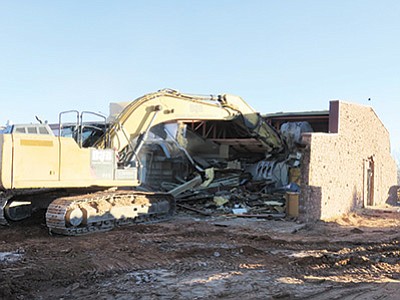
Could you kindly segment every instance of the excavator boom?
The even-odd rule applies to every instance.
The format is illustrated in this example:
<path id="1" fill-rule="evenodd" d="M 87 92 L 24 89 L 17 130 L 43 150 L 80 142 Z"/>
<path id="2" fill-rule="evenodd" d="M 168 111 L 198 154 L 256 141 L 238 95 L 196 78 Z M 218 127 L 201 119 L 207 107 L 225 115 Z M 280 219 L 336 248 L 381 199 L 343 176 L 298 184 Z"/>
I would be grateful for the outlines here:
<path id="1" fill-rule="evenodd" d="M 167 89 L 146 95 L 135 100 L 125 107 L 121 113 L 116 118 L 113 125 L 109 129 L 107 133 L 111 141 L 111 147 L 120 152 L 136 138 L 145 133 L 153 126 L 158 124 L 177 121 L 208 120 L 222 120 L 227 121 L 236 119 L 241 117 L 244 125 L 255 137 L 259 139 L 268 147 L 267 152 L 278 153 L 283 151 L 285 146 L 279 134 L 271 127 L 241 98 L 237 96 L 226 94 L 215 96 L 209 96 L 191 95 L 183 94 L 173 90 Z M 105 147 L 104 142 L 102 147 Z"/>

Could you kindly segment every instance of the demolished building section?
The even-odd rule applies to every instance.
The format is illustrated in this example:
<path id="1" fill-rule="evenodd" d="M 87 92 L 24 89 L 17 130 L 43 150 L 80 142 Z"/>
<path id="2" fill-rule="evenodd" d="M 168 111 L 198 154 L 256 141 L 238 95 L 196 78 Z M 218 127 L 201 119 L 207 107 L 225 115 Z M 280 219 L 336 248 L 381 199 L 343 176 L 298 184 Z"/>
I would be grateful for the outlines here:
<path id="1" fill-rule="evenodd" d="M 332 218 L 348 212 L 356 208 L 383 203 L 388 199 L 391 187 L 396 185 L 396 165 L 390 154 L 389 134 L 373 110 L 369 107 L 338 101 L 331 101 L 329 111 L 267 114 L 261 119 L 248 122 L 248 118 L 244 117 L 229 121 L 217 120 L 189 120 L 160 124 L 153 127 L 140 155 L 142 170 L 141 179 L 147 189 L 169 191 L 177 200 L 178 206 L 205 215 L 220 213 L 248 217 L 269 217 L 281 218 L 288 214 L 307 221 Z M 284 140 L 285 149 L 274 148 L 277 138 Z M 276 130 L 271 138 L 271 127 Z M 291 200 L 295 204 L 290 207 Z"/>
<path id="2" fill-rule="evenodd" d="M 193 120 L 167 124 L 161 124 L 153 128 L 141 154 L 141 162 L 145 171 L 142 177 L 143 183 L 151 189 L 160 189 L 171 192 L 178 200 L 178 206 L 205 214 L 216 213 L 231 213 L 243 216 L 255 215 L 259 217 L 284 217 L 285 208 L 284 187 L 289 184 L 288 171 L 289 163 L 293 163 L 289 157 L 285 143 L 281 141 L 281 136 L 258 115 L 250 116 L 259 119 L 249 123 L 249 116 L 243 116 L 231 121 L 199 121 Z M 281 143 L 284 147 L 275 147 Z M 280 139 L 279 143 L 273 139 Z"/>

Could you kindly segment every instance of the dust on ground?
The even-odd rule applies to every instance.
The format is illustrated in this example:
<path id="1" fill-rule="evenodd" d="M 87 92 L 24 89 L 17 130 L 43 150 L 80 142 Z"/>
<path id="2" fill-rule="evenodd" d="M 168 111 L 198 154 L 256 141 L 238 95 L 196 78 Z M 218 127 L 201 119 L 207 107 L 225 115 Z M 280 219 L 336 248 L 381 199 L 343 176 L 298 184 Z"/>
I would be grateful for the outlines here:
<path id="1" fill-rule="evenodd" d="M 399 299 L 400 283 L 400 211 L 398 207 L 390 209 L 363 210 L 329 222 L 302 224 L 292 220 L 275 220 L 217 217 L 205 217 L 180 211 L 171 221 L 155 224 L 137 225 L 106 232 L 77 237 L 49 236 L 41 215 L 30 220 L 0 229 L 0 299 L 7 299 L 237 299 Z"/>

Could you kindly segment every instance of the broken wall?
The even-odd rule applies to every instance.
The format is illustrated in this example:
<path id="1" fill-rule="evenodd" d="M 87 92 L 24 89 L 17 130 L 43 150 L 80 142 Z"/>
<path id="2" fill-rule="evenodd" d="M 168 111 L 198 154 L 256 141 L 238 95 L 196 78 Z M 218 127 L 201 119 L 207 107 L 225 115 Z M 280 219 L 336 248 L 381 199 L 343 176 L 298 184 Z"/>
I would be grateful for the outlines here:
<path id="1" fill-rule="evenodd" d="M 371 205 L 376 205 L 384 203 L 388 200 L 391 187 L 396 185 L 396 164 L 390 153 L 390 144 L 389 133 L 371 107 L 338 101 L 331 101 L 330 106 L 330 117 L 329 121 L 330 133 L 303 133 L 303 141 L 306 145 L 303 156 L 302 169 L 302 185 L 300 199 L 300 216 L 307 221 L 320 219 L 325 220 L 336 217 L 349 212 L 356 208 Z"/>

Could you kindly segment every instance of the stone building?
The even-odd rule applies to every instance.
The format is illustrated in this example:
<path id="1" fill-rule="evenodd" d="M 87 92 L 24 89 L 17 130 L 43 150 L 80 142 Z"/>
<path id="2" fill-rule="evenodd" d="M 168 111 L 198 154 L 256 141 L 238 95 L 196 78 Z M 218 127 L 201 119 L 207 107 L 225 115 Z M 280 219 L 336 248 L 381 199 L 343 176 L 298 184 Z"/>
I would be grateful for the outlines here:
<path id="1" fill-rule="evenodd" d="M 318 220 L 328 220 L 358 208 L 383 204 L 390 201 L 395 194 L 397 182 L 397 166 L 391 155 L 390 140 L 388 131 L 371 107 L 340 101 L 331 101 L 329 111 L 300 113 L 278 114 L 267 115 L 266 119 L 278 129 L 284 122 L 294 122 L 307 121 L 313 127 L 313 132 L 302 132 L 302 136 L 300 175 L 301 192 L 299 198 L 299 217 L 305 221 Z"/>

